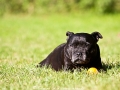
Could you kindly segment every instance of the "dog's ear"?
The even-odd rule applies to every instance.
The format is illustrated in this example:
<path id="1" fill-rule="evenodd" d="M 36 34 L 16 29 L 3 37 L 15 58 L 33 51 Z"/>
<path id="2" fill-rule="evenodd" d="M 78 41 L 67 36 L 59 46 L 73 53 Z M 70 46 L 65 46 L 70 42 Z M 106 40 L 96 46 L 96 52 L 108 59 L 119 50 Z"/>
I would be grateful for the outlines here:
<path id="1" fill-rule="evenodd" d="M 68 41 L 69 37 L 70 37 L 75 34 L 73 32 L 67 31 L 66 33 L 67 39 Z"/>
<path id="2" fill-rule="evenodd" d="M 98 32 L 94 32 L 90 34 L 95 38 L 96 42 L 98 42 L 98 40 L 103 38 L 103 36 Z"/>
<path id="3" fill-rule="evenodd" d="M 73 32 L 67 31 L 66 34 L 66 36 L 70 36 L 74 34 Z"/>

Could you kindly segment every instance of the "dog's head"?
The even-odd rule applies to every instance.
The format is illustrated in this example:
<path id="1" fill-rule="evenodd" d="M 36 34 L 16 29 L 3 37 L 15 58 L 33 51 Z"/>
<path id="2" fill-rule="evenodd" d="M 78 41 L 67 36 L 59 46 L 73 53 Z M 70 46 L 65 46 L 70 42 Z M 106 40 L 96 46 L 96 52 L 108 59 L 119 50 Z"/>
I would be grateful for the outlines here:
<path id="1" fill-rule="evenodd" d="M 69 30 L 66 34 L 67 38 L 67 43 L 65 49 L 65 55 L 70 59 L 73 64 L 86 64 L 90 62 L 91 58 L 92 57 L 96 56 L 97 52 L 97 43 L 100 38 L 102 38 L 102 35 L 98 32 L 94 32 L 90 34 L 86 33 L 76 33 L 74 34 L 73 32 L 69 32 Z"/>

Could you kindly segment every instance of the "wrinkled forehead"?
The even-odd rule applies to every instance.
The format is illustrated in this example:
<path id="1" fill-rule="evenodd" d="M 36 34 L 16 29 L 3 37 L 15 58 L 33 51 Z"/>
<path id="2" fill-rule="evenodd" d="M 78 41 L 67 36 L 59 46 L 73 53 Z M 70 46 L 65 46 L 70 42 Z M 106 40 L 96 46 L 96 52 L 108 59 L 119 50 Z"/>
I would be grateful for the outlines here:
<path id="1" fill-rule="evenodd" d="M 85 34 L 81 34 L 77 35 L 73 35 L 71 38 L 71 43 L 78 42 L 84 42 L 87 43 L 85 42 L 90 43 L 94 43 L 95 41 L 93 37 L 91 35 L 87 34 L 83 35 Z"/>
<path id="2" fill-rule="evenodd" d="M 84 37 L 79 36 L 75 36 L 72 38 L 72 42 L 76 41 L 81 42 L 86 42 L 87 39 Z"/>
<path id="3" fill-rule="evenodd" d="M 86 38 L 84 37 L 78 36 L 76 36 L 71 39 L 71 43 L 84 43 L 88 42 Z"/>

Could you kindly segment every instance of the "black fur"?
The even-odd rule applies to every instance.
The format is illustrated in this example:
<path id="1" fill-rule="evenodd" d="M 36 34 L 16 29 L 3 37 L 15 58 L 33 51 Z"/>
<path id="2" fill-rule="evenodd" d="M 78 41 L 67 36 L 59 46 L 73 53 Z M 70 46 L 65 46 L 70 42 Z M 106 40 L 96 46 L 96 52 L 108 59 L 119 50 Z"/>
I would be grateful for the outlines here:
<path id="1" fill-rule="evenodd" d="M 74 69 L 83 67 L 86 68 L 94 67 L 98 69 L 98 70 L 102 69 L 101 57 L 100 56 L 100 51 L 99 47 L 97 43 L 100 38 L 102 38 L 102 35 L 98 32 L 93 32 L 92 34 L 84 33 L 78 33 L 74 34 L 73 32 L 66 32 L 67 40 L 67 42 L 60 45 L 53 50 L 43 61 L 39 63 L 38 67 L 47 66 L 47 67 L 50 66 L 55 70 L 57 71 L 62 70 L 72 70 Z"/>

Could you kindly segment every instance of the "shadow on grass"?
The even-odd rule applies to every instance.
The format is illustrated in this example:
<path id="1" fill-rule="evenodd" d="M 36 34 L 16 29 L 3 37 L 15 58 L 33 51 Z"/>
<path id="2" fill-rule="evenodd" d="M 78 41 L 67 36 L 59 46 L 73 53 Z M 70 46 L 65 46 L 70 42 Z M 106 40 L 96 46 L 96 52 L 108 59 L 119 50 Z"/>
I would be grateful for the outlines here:
<path id="1" fill-rule="evenodd" d="M 99 72 L 106 72 L 111 69 L 120 69 L 120 62 L 111 62 L 107 61 L 109 62 L 102 62 L 102 66 L 103 66 L 102 70 L 99 70 Z M 41 68 L 41 70 L 47 71 L 51 70 L 57 72 L 54 70 L 49 66 L 49 67 L 46 66 L 42 67 L 44 66 L 41 67 L 38 65 L 37 64 L 36 68 Z M 78 69 L 74 69 L 79 72 L 80 71 L 82 70 L 79 68 Z M 73 73 L 75 71 L 73 70 L 71 71 L 67 71 Z M 63 70 L 58 71 L 61 72 Z M 83 67 L 82 69 L 84 69 Z"/>
<path id="2" fill-rule="evenodd" d="M 106 63 L 102 62 L 103 68 L 105 71 L 110 70 L 108 69 L 113 69 L 114 68 L 115 69 L 120 68 L 120 62 L 104 62 Z"/>

